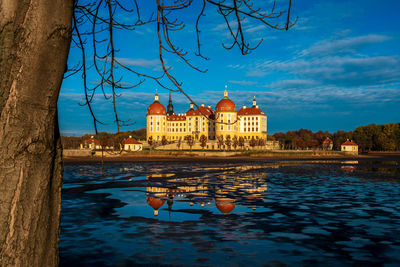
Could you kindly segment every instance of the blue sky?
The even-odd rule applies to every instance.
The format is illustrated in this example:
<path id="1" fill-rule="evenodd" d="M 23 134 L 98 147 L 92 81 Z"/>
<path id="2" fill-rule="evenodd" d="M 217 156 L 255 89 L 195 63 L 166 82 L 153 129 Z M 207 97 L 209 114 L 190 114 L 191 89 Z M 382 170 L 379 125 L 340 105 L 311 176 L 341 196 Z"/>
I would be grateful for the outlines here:
<path id="1" fill-rule="evenodd" d="M 203 55 L 211 58 L 207 61 L 193 55 L 196 51 L 194 25 L 198 7 L 195 0 L 193 6 L 177 15 L 185 21 L 186 26 L 184 30 L 173 35 L 174 43 L 187 51 L 191 62 L 203 69 L 208 69 L 207 73 L 201 73 L 191 69 L 175 56 L 166 55 L 167 64 L 172 67 L 171 73 L 183 84 L 183 88 L 199 104 L 203 103 L 214 107 L 223 96 L 224 85 L 228 85 L 229 95 L 239 108 L 243 105 L 250 105 L 254 95 L 259 106 L 268 116 L 268 134 L 303 128 L 326 131 L 351 130 L 361 125 L 400 122 L 400 20 L 397 13 L 400 8 L 400 1 L 373 1 L 365 0 L 339 1 L 293 0 L 292 17 L 298 16 L 298 23 L 288 31 L 272 30 L 253 20 L 245 19 L 244 27 L 247 40 L 254 45 L 263 37 L 263 43 L 251 54 L 243 56 L 237 47 L 227 51 L 220 45 L 231 43 L 223 19 L 210 7 L 200 22 Z M 119 50 L 117 57 L 127 65 L 148 74 L 160 74 L 155 23 L 128 33 L 116 33 L 115 39 Z M 93 124 L 87 107 L 78 105 L 84 102 L 81 75 L 76 75 L 64 80 L 59 98 L 60 128 L 63 135 L 80 135 L 94 132 Z M 153 102 L 156 88 L 160 95 L 160 100 L 166 107 L 169 92 L 147 79 L 142 85 L 133 89 L 121 91 L 122 96 L 117 99 L 119 115 L 123 119 L 136 123 L 120 130 L 132 130 L 145 127 L 147 106 Z M 108 125 L 99 125 L 99 131 L 116 132 L 111 100 L 105 100 L 100 91 L 95 95 L 93 106 L 98 118 Z M 175 113 L 183 113 L 189 109 L 189 103 L 181 93 L 172 93 Z M 79 50 L 71 48 L 68 65 L 73 67 L 80 59 Z M 124 83 L 131 84 L 138 82 L 138 77 L 122 72 Z M 153 7 L 150 1 L 141 1 L 144 13 L 151 11 Z M 254 1 L 255 6 L 269 7 L 271 1 Z M 94 84 L 98 79 L 90 69 L 88 82 Z M 286 5 L 287 1 L 280 1 L 280 5 Z M 128 15 L 120 18 L 129 21 Z M 88 48 L 88 60 L 92 51 Z"/>

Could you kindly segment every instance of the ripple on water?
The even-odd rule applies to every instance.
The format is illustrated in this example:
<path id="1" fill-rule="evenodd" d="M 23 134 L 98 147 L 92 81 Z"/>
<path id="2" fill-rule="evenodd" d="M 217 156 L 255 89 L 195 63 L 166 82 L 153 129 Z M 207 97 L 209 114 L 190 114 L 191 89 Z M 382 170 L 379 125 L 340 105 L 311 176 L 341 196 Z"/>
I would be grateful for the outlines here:
<path id="1" fill-rule="evenodd" d="M 215 266 L 280 264 L 297 265 L 332 265 L 341 263 L 345 265 L 363 265 L 367 263 L 392 264 L 400 262 L 400 207 L 400 183 L 393 181 L 393 174 L 388 181 L 381 175 L 379 179 L 358 171 L 358 163 L 351 163 L 354 168 L 350 174 L 331 162 L 302 164 L 298 162 L 289 164 L 231 164 L 223 165 L 211 163 L 204 165 L 200 163 L 107 163 L 103 172 L 99 171 L 99 166 L 87 164 L 67 164 L 65 170 L 63 192 L 60 246 L 60 266 L 71 266 L 77 263 L 81 266 L 112 265 L 130 266 L 139 264 L 146 265 L 211 265 Z M 398 168 L 393 164 L 391 168 Z"/>

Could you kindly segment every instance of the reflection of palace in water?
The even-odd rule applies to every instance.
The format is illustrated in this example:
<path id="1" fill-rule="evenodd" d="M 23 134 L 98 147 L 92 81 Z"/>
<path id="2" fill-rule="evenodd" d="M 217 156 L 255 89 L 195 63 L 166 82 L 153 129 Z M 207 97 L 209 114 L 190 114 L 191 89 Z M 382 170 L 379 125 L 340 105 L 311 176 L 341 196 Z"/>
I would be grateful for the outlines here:
<path id="1" fill-rule="evenodd" d="M 262 199 L 267 190 L 266 173 L 251 173 L 250 177 L 243 176 L 239 179 L 228 175 L 218 175 L 218 181 L 210 181 L 209 177 L 173 178 L 174 174 L 156 174 L 147 176 L 147 180 L 157 180 L 165 178 L 165 187 L 161 187 L 151 186 L 146 188 L 146 194 L 147 204 L 154 209 L 154 215 L 157 216 L 160 209 L 167 203 L 166 207 L 170 213 L 175 200 L 182 202 L 186 202 L 188 206 L 199 205 L 203 207 L 210 205 L 214 201 L 216 208 L 223 214 L 229 214 L 235 209 L 238 202 L 243 205 L 252 207 L 254 211 L 256 208 L 256 202 Z"/>

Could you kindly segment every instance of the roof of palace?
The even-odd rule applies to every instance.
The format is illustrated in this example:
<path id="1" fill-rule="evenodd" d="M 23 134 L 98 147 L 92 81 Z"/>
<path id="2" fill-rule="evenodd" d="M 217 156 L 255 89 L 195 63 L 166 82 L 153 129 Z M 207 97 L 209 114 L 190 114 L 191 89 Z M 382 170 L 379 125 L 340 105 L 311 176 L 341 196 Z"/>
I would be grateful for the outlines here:
<path id="1" fill-rule="evenodd" d="M 254 106 L 247 108 L 248 107 L 244 108 L 244 107 L 240 109 L 237 113 L 239 116 L 248 115 L 265 115 L 263 111 L 257 106 Z"/>
<path id="2" fill-rule="evenodd" d="M 190 109 L 186 112 L 186 116 L 202 116 L 203 114 L 207 116 L 214 114 L 214 110 L 208 107 L 202 106 L 201 105 L 198 109 L 194 110 L 195 109 Z"/>
<path id="3" fill-rule="evenodd" d="M 167 121 L 184 121 L 186 120 L 186 116 L 182 115 L 178 115 L 174 113 L 173 114 L 168 116 L 167 114 Z"/>
<path id="4" fill-rule="evenodd" d="M 328 136 L 323 142 L 323 144 L 333 144 L 333 142 Z"/>

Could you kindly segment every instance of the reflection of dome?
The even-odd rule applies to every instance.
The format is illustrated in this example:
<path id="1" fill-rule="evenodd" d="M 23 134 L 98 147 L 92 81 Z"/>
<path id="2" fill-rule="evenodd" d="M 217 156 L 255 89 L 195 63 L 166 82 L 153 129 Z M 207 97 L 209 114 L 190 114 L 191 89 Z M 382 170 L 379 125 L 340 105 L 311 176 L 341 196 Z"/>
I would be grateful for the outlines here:
<path id="1" fill-rule="evenodd" d="M 165 202 L 165 200 L 162 200 L 158 198 L 152 197 L 147 197 L 147 202 L 154 210 L 154 215 L 157 216 L 158 214 L 158 210 Z"/>
<path id="2" fill-rule="evenodd" d="M 157 100 L 150 105 L 149 106 L 147 110 L 147 115 L 166 115 L 166 110 L 164 106 L 160 103 Z"/>
<path id="3" fill-rule="evenodd" d="M 231 100 L 227 98 L 223 98 L 225 99 L 220 100 L 216 106 L 216 112 L 236 112 L 236 107 L 235 103 Z"/>
<path id="4" fill-rule="evenodd" d="M 234 200 L 230 199 L 218 199 L 217 197 L 216 202 L 216 206 L 218 210 L 224 214 L 228 214 L 234 210 L 236 206 L 234 203 Z"/>

